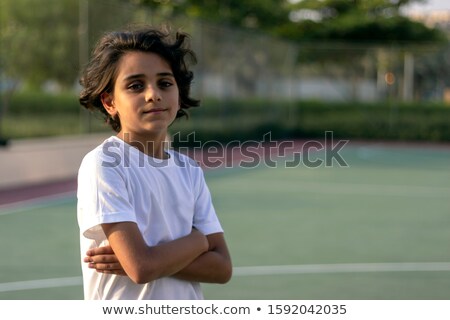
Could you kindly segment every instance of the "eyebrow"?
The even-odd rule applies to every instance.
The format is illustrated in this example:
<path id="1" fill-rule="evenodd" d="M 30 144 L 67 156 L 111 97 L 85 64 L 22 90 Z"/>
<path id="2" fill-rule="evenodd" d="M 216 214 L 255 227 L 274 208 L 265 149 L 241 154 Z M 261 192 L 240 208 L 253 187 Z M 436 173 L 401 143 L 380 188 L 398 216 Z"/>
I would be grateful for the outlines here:
<path id="1" fill-rule="evenodd" d="M 124 81 L 126 81 L 143 78 L 147 75 L 144 74 L 133 74 L 124 78 Z M 170 72 L 162 72 L 155 74 L 159 77 L 170 77 L 175 78 L 175 76 Z"/>

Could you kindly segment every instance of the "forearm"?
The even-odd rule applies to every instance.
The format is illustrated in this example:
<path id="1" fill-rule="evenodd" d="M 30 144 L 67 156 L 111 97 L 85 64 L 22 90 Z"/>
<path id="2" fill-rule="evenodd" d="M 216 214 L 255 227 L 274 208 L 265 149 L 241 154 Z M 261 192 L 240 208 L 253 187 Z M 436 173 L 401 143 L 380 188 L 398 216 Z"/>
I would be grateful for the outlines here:
<path id="1" fill-rule="evenodd" d="M 173 276 L 182 280 L 212 283 L 225 283 L 230 279 L 232 272 L 231 259 L 222 233 L 213 234 L 206 237 L 195 230 L 188 236 L 154 247 L 145 246 L 144 250 L 135 249 L 127 251 L 122 248 L 129 240 L 129 236 L 124 239 L 119 238 L 119 233 L 115 232 L 109 236 L 110 246 L 95 248 L 88 251 L 84 262 L 88 263 L 89 268 L 95 269 L 99 272 L 129 276 L 134 282 L 145 283 L 164 276 Z M 139 237 L 140 233 L 135 230 L 135 237 Z M 112 242 L 116 243 L 114 251 Z M 134 248 L 142 246 L 130 246 Z"/>
<path id="2" fill-rule="evenodd" d="M 210 251 L 203 254 L 196 259 L 190 264 L 180 271 L 173 276 L 176 278 L 189 281 L 194 281 L 208 283 L 225 283 L 229 281 L 231 275 L 231 271 L 227 261 L 224 261 L 221 255 L 216 252 Z"/>
<path id="3" fill-rule="evenodd" d="M 102 225 L 111 246 L 126 274 L 136 283 L 146 283 L 165 276 L 170 276 L 180 271 L 194 261 L 198 256 L 207 251 L 208 247 L 208 243 L 204 235 L 195 230 L 190 234 L 184 237 L 165 243 L 155 246 L 150 247 L 146 245 L 136 225 L 132 223 L 121 223 L 117 224 Z"/>
<path id="4" fill-rule="evenodd" d="M 225 283 L 230 280 L 232 273 L 232 266 L 230 257 L 222 234 L 215 234 L 207 237 L 210 244 L 209 252 L 204 253 L 198 257 L 190 264 L 174 275 L 177 278 L 185 280 L 209 283 Z"/>
<path id="5" fill-rule="evenodd" d="M 192 234 L 176 240 L 156 246 L 148 248 L 148 253 L 146 256 L 145 271 L 142 272 L 142 279 L 139 283 L 146 283 L 159 278 L 173 275 L 185 268 L 189 265 L 205 251 L 200 244 L 199 246 L 199 240 L 197 239 Z"/>

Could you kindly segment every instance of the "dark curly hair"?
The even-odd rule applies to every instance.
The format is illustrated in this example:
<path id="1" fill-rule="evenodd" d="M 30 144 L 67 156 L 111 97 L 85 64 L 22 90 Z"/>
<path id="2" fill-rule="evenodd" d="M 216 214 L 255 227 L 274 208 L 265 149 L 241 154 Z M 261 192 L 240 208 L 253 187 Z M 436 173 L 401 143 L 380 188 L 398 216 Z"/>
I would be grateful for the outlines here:
<path id="1" fill-rule="evenodd" d="M 174 75 L 179 90 L 180 108 L 177 113 L 176 118 L 187 116 L 186 108 L 199 106 L 200 101 L 190 97 L 190 89 L 194 74 L 187 67 L 196 63 L 196 55 L 188 46 L 189 35 L 178 31 L 173 38 L 168 28 L 159 28 L 146 27 L 144 28 L 106 33 L 99 41 L 94 50 L 91 58 L 80 78 L 80 83 L 83 87 L 79 97 L 80 104 L 90 111 L 100 111 L 106 121 L 117 133 L 122 128 L 118 117 L 111 117 L 103 106 L 100 96 L 105 92 L 112 93 L 116 79 L 118 62 L 125 53 L 132 51 L 136 51 L 156 53 L 168 62 Z"/>

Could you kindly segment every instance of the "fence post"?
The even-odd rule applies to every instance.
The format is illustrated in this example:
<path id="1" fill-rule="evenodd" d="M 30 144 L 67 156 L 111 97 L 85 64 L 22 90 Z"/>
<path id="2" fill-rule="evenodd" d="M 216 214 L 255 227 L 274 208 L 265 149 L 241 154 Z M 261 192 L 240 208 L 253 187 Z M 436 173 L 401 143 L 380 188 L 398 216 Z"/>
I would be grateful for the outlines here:
<path id="1" fill-rule="evenodd" d="M 407 51 L 404 54 L 404 71 L 403 92 L 403 101 L 408 102 L 406 101 L 411 101 L 413 100 L 414 78 L 414 57 L 412 53 Z"/>
<path id="2" fill-rule="evenodd" d="M 79 24 L 78 28 L 79 36 L 79 69 L 83 70 L 88 61 L 89 57 L 89 0 L 79 0 Z M 91 117 L 90 112 L 80 107 L 80 124 L 82 133 L 87 133 L 91 131 Z"/>

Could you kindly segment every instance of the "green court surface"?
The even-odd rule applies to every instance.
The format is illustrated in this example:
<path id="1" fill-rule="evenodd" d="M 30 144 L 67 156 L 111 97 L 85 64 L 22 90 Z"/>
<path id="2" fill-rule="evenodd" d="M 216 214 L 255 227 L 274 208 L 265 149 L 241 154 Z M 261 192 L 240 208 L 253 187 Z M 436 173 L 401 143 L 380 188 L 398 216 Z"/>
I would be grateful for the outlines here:
<path id="1" fill-rule="evenodd" d="M 215 205 L 225 230 L 235 269 L 233 279 L 226 285 L 203 285 L 206 299 L 450 299 L 450 149 L 439 147 L 417 147 L 374 144 L 368 145 L 353 144 L 344 148 L 340 154 L 349 166 L 341 167 L 335 163 L 332 167 L 309 168 L 303 165 L 290 168 L 285 167 L 289 158 L 278 159 L 277 168 L 270 168 L 263 164 L 253 169 L 216 169 L 205 172 L 213 196 Z M 0 299 L 82 299 L 82 293 L 75 196 L 38 202 L 11 209 L 0 210 Z M 324 158 L 324 153 L 315 153 L 315 159 Z"/>

